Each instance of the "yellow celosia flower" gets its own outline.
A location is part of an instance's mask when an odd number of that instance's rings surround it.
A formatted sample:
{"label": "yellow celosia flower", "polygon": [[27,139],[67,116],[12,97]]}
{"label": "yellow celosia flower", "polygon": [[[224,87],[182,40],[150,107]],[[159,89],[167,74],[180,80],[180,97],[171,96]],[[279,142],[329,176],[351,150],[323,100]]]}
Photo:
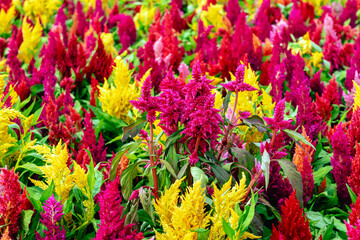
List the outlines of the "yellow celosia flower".
{"label": "yellow celosia flower", "polygon": [[311,61],[312,65],[315,66],[319,68],[321,68],[321,64],[320,64],[321,62],[323,57],[323,53],[321,52],[314,52],[313,54],[312,52]]}
{"label": "yellow celosia flower", "polygon": [[353,80],[353,84],[355,87],[354,102],[353,111],[355,112],[360,105],[360,88],[358,84],[354,81]]}
{"label": "yellow celosia flower", "polygon": [[134,16],[134,22],[137,30],[138,29],[139,29],[141,25],[145,27],[146,29],[152,22],[153,24],[156,9],[153,5],[152,1],[150,1],[149,5],[142,5],[139,12]]}
{"label": "yellow celosia flower", "polygon": [[41,25],[38,18],[37,20],[36,18],[36,22],[34,27],[31,27],[29,23],[28,24],[25,17],[23,20],[22,26],[23,42],[20,47],[19,50],[18,56],[19,60],[24,61],[26,62],[24,63],[30,63],[31,60],[35,54],[36,47],[38,44],[40,40],[42,33],[43,30]]}
{"label": "yellow celosia flower", "polygon": [[[189,187],[185,195],[180,197],[181,206],[178,206],[180,190],[179,188],[184,178],[176,181],[170,187],[159,199],[154,202],[155,210],[160,218],[160,223],[163,228],[164,233],[160,233],[156,232],[156,239],[176,240],[181,239],[197,240],[197,233],[189,230],[195,231],[199,228],[205,229],[209,228],[209,240],[215,240],[228,239],[223,229],[222,220],[230,221],[234,226],[238,224],[239,217],[233,211],[235,204],[243,201],[246,194],[245,176],[243,175],[242,179],[231,188],[231,179],[219,190],[214,183],[213,201],[214,205],[212,211],[205,213],[205,199],[204,190],[201,186],[201,181],[197,181],[192,188]],[[247,237],[252,238],[259,238],[246,232],[240,239]]]}
{"label": "yellow celosia flower", "polygon": [[6,63],[6,59],[4,59],[0,61],[0,72],[3,72],[4,70],[5,65]]}
{"label": "yellow celosia flower", "polygon": [[38,19],[36,18],[40,17],[42,23],[45,27],[48,24],[51,17],[55,16],[56,13],[61,6],[63,1],[59,0],[25,0],[23,5],[24,7],[25,15],[33,20]]}
{"label": "yellow celosia flower", "polygon": [[132,106],[129,101],[134,100],[139,97],[139,92],[135,84],[130,84],[131,74],[127,65],[118,55],[115,60],[116,65],[113,70],[114,74],[114,84],[110,87],[108,82],[105,78],[105,81],[103,87],[99,87],[99,101],[101,102],[103,111],[104,111],[113,116],[127,121],[129,118],[127,115]]}
{"label": "yellow celosia flower", "polygon": [[100,36],[105,48],[106,53],[112,55],[110,56],[116,57],[118,53],[118,52],[114,46],[114,42],[113,35],[110,33],[103,33],[105,32],[101,33],[101,36]]}
{"label": "yellow celosia flower", "polygon": [[317,16],[320,16],[321,15],[323,11],[322,7],[328,4],[329,2],[329,0],[304,0],[304,2],[307,2],[311,3],[312,6],[314,6],[314,10],[315,10]]}
{"label": "yellow celosia flower", "polygon": [[[88,10],[90,6],[94,9],[95,9],[96,1],[97,0],[80,0],[83,4],[84,2],[84,10],[86,11]],[[109,3],[111,3],[112,6],[115,1],[116,0],[100,0],[102,1],[102,5],[104,9]]]}
{"label": "yellow celosia flower", "polygon": [[11,29],[12,25],[10,22],[14,19],[14,18],[16,14],[15,7],[13,4],[7,11],[6,13],[4,9],[1,9],[0,14],[0,20],[1,18],[0,27],[0,34],[2,34],[9,33]]}
{"label": "yellow celosia flower", "polygon": [[220,110],[222,106],[223,102],[222,94],[218,91],[214,89],[213,88],[212,93],[213,95],[215,92],[215,97],[214,108],[218,109]]}
{"label": "yellow celosia flower", "polygon": [[225,11],[223,9],[223,5],[217,4],[215,5],[211,4],[206,11],[202,11],[200,15],[200,19],[203,21],[205,27],[208,27],[209,25],[213,25],[215,30],[216,31],[221,28],[225,28],[224,18],[226,15]]}
{"label": "yellow celosia flower", "polygon": [[312,49],[311,41],[309,36],[309,32],[307,32],[303,37],[303,39],[299,41],[299,43],[301,46],[301,50],[302,54],[310,53],[308,54],[310,54]]}
{"label": "yellow celosia flower", "polygon": [[181,180],[177,180],[163,196],[153,204],[160,217],[160,222],[163,227],[164,233],[162,234],[156,232],[156,239],[197,239],[197,233],[189,231],[192,230],[196,230],[199,228],[206,228],[209,223],[209,218],[205,212],[204,190],[201,186],[201,181],[196,182],[193,187],[189,187],[185,195],[180,197],[181,199],[181,206],[177,206],[179,191],[180,193],[179,187],[183,179]]}
{"label": "yellow celosia flower", "polygon": [[30,179],[35,185],[45,190],[50,185],[53,180],[54,184],[54,189],[57,194],[62,202],[68,199],[70,190],[74,185],[74,176],[70,174],[71,172],[67,165],[67,162],[69,157],[67,148],[66,143],[63,148],[60,141],[57,146],[51,149],[44,145],[40,145],[33,147],[37,152],[43,155],[43,158],[46,164],[39,168],[43,173],[45,178],[45,182],[37,180]]}
{"label": "yellow celosia flower", "polygon": [[264,115],[266,115],[266,117],[272,117],[272,112],[275,106],[275,104],[272,100],[272,98],[263,88],[262,90],[262,94],[261,107],[263,111]]}
{"label": "yellow celosia flower", "polygon": [[243,201],[246,194],[246,185],[245,183],[246,179],[244,175],[238,184],[237,182],[233,188],[231,188],[231,177],[228,182],[224,184],[220,191],[213,183],[214,193],[212,197],[214,204],[214,210],[213,208],[214,214],[210,219],[213,224],[210,230],[209,240],[225,239],[226,235],[223,229],[222,224],[222,218],[226,219],[226,220],[230,218],[231,209],[233,209],[236,203]]}

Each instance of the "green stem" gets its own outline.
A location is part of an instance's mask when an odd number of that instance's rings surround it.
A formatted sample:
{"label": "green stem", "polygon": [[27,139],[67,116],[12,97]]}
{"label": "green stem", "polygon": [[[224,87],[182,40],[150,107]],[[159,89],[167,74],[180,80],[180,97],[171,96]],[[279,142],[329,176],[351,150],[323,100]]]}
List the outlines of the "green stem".
{"label": "green stem", "polygon": [[154,161],[153,154],[154,156],[153,149],[153,126],[151,122],[150,124],[150,139],[149,148],[150,162],[152,170],[153,179],[154,183],[154,191],[155,199],[157,199],[159,198],[158,193],[158,181],[156,167]]}

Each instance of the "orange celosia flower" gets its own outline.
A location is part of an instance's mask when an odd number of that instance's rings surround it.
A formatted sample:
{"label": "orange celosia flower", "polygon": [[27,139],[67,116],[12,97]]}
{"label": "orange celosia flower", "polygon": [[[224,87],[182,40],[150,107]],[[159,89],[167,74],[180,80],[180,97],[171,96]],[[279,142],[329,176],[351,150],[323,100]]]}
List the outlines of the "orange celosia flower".
{"label": "orange celosia flower", "polygon": [[[296,145],[295,149],[295,153],[293,157],[293,162],[296,166],[298,171],[301,173],[303,169],[303,165],[305,160],[312,162],[312,156],[314,152],[314,149],[310,146],[304,143],[301,143],[302,148],[298,145]],[[308,142],[312,143],[308,135],[307,135],[304,127],[302,127],[302,134],[306,139]],[[310,155],[310,160],[309,158]],[[304,150],[305,148],[305,152]]]}

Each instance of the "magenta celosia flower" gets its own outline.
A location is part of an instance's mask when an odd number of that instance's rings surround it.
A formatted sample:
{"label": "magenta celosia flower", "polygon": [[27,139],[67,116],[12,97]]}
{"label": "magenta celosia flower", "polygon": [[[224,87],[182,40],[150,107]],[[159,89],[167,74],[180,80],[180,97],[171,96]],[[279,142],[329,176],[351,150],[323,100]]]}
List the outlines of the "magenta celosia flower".
{"label": "magenta celosia flower", "polygon": [[239,15],[240,15],[241,9],[238,0],[229,0],[226,9],[227,14],[226,16],[230,21],[232,25],[235,25],[236,22]]}
{"label": "magenta celosia flower", "polygon": [[331,138],[331,145],[333,149],[333,156],[331,159],[331,164],[333,167],[332,173],[333,173],[335,181],[337,184],[337,191],[338,197],[340,202],[344,204],[350,203],[350,197],[346,185],[348,182],[348,177],[351,173],[351,161],[350,150],[347,137],[344,132],[341,122],[337,127],[337,130]]}
{"label": "magenta celosia flower", "polygon": [[151,96],[152,83],[151,82],[151,75],[149,75],[144,82],[142,88],[141,93],[141,97],[137,100],[133,100],[129,102],[136,108],[142,111],[143,112],[147,111],[147,120],[151,123],[153,123],[156,119],[156,111],[160,111],[160,103],[158,97],[155,97]]}
{"label": "magenta celosia flower", "polygon": [[135,24],[132,17],[128,15],[122,14],[120,14],[119,18],[118,29],[119,41],[122,45],[122,47],[121,52],[125,51],[130,45],[136,42],[137,33],[136,30]]}
{"label": "magenta celosia flower", "polygon": [[245,65],[242,64],[237,67],[235,75],[236,79],[235,81],[232,81],[228,83],[221,84],[222,86],[230,91],[237,92],[249,91],[253,91],[257,90],[257,89],[248,84],[244,82],[245,69]]}
{"label": "magenta celosia flower", "polygon": [[218,53],[216,37],[210,40],[209,37],[208,37],[213,27],[214,26],[209,26],[206,30],[203,23],[200,19],[199,23],[198,32],[196,39],[195,38],[196,43],[196,47],[195,52],[200,53],[201,53],[202,59],[205,63],[211,63],[215,64],[216,63],[218,58]]}
{"label": "magenta celosia flower", "polygon": [[258,29],[258,36],[261,41],[265,41],[266,38],[269,37],[271,28],[271,23],[270,23],[268,18],[267,13],[270,9],[270,0],[264,0],[261,5],[257,13],[255,21],[256,25],[256,26]]}
{"label": "magenta celosia flower", "polygon": [[86,31],[89,25],[89,24],[86,20],[86,19],[85,15],[83,11],[83,7],[80,1],[78,1],[76,7],[76,13],[75,11],[77,21],[77,25],[76,34],[82,38],[83,40]]}
{"label": "magenta celosia flower", "polygon": [[274,132],[275,134],[278,130],[282,130],[288,128],[289,128],[290,125],[292,121],[292,119],[284,121],[285,101],[285,99],[284,99],[276,103],[274,113],[274,117],[272,118],[264,117],[264,119],[269,126],[270,124],[270,130],[271,128]]}
{"label": "magenta celosia flower", "polygon": [[47,228],[43,232],[45,233],[45,237],[41,237],[41,236],[37,231],[35,235],[35,236],[37,240],[65,240],[66,238],[66,230],[61,228],[58,224],[62,218],[63,214],[63,207],[61,203],[61,201],[56,201],[53,194],[47,201],[46,199],[44,206],[43,205],[44,210],[41,214],[41,218],[43,218],[39,221]]}
{"label": "magenta celosia flower", "polygon": [[[22,202],[21,201],[21,187],[18,179],[19,179],[18,175],[12,171],[5,169],[1,169],[0,176],[0,226],[7,226],[9,230],[9,234],[11,238],[15,239],[20,226],[19,224],[20,214],[23,209],[21,207]],[[0,236],[5,229],[6,228],[2,228],[0,231]]]}
{"label": "magenta celosia flower", "polygon": [[99,226],[99,229],[96,234],[96,240],[112,239],[117,240],[138,240],[143,239],[143,234],[131,230],[134,224],[125,225],[125,217],[126,216],[122,217],[123,212],[123,208],[121,205],[121,197],[119,189],[119,180],[117,177],[115,180],[107,185],[106,189],[100,193],[100,198],[99,202],[100,208],[100,218],[101,222]]}
{"label": "magenta celosia flower", "polygon": [[360,198],[357,198],[356,203],[351,205],[351,212],[349,212],[349,223],[344,220],[345,224],[346,224],[348,239],[351,240],[356,240],[360,238]]}
{"label": "magenta celosia flower", "polygon": [[169,72],[165,79],[161,83],[160,87],[162,91],[159,101],[161,105],[160,124],[161,127],[168,136],[172,134],[178,130],[178,126],[181,119],[182,114],[184,107],[184,84],[175,78],[172,71]]}

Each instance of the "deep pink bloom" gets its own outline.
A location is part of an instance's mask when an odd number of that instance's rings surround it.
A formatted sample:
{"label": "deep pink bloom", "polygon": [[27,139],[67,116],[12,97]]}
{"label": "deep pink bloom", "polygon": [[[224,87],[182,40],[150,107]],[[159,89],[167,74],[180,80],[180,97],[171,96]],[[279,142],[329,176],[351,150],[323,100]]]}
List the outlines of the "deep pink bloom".
{"label": "deep pink bloom", "polygon": [[237,80],[227,83],[221,84],[222,86],[230,91],[237,92],[249,91],[253,91],[257,90],[257,89],[248,84],[244,82],[245,68],[246,67],[242,64],[237,67],[235,75],[236,79]]}
{"label": "deep pink bloom", "polygon": [[45,237],[41,237],[39,233],[35,232],[37,233],[35,235],[37,240],[65,240],[66,238],[66,230],[62,229],[61,228],[61,227],[57,225],[62,218],[63,214],[63,207],[60,201],[56,201],[53,194],[47,201],[46,199],[44,206],[43,205],[44,210],[41,214],[41,218],[43,218],[39,221],[47,228],[43,232],[45,233]]}
{"label": "deep pink bloom", "polygon": [[284,99],[276,103],[274,113],[274,117],[272,118],[264,117],[265,122],[269,125],[270,125],[270,130],[271,128],[274,132],[275,133],[279,130],[283,130],[287,128],[291,125],[292,119],[288,120],[284,120],[285,103],[285,99]]}
{"label": "deep pink bloom", "polygon": [[144,82],[142,88],[141,93],[141,97],[137,100],[130,101],[131,104],[136,108],[142,111],[143,112],[147,112],[147,120],[151,123],[153,123],[156,119],[156,111],[160,111],[161,106],[158,97],[155,97],[151,96],[152,83],[151,82],[151,75],[149,75]]}
{"label": "deep pink bloom", "polygon": [[100,198],[99,202],[100,208],[100,218],[101,222],[99,226],[100,227],[96,234],[96,240],[112,239],[117,240],[138,240],[143,239],[143,234],[131,230],[134,224],[125,225],[125,217],[126,216],[122,217],[123,212],[123,208],[121,205],[121,195],[119,189],[119,178],[116,178],[115,180],[107,185],[106,189],[100,193]]}
{"label": "deep pink bloom", "polygon": [[335,181],[337,184],[337,192],[340,203],[346,204],[350,203],[350,197],[346,185],[348,182],[348,177],[351,173],[351,161],[350,150],[347,137],[344,132],[341,122],[337,127],[337,130],[331,138],[331,145],[333,149],[333,157],[331,157],[331,164],[333,167],[332,173],[333,173]]}
{"label": "deep pink bloom", "polygon": [[226,9],[227,14],[226,16],[230,21],[232,25],[236,25],[235,24],[237,20],[239,15],[240,15],[241,9],[239,5],[239,1],[237,0],[229,0]]}

